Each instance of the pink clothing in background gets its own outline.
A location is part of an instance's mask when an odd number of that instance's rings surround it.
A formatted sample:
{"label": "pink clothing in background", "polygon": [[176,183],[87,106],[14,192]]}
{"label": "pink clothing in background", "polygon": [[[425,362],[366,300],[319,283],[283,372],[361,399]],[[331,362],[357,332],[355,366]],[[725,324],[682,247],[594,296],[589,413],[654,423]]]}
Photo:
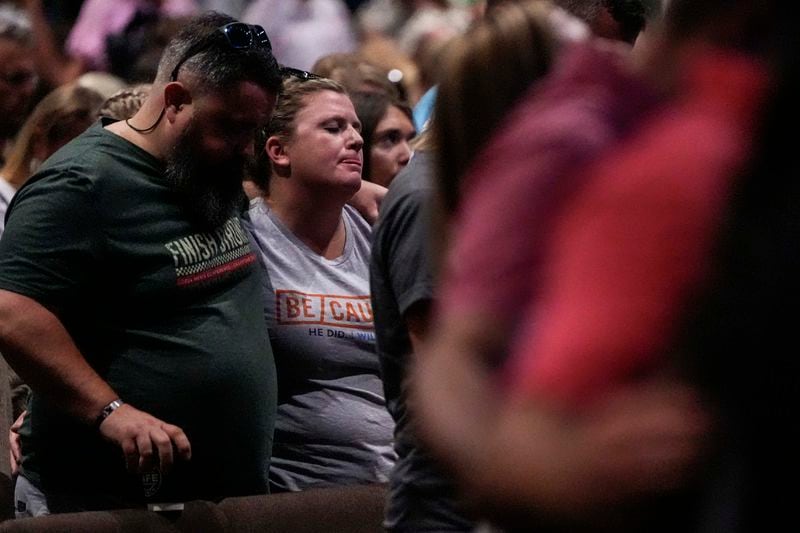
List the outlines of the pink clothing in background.
{"label": "pink clothing in background", "polygon": [[588,183],[564,209],[546,257],[541,299],[530,302],[525,330],[514,348],[507,375],[516,396],[536,396],[571,404],[589,401],[609,389],[662,366],[669,343],[680,330],[681,320],[710,271],[712,253],[735,180],[750,156],[756,118],[768,85],[765,67],[749,58],[713,50],[695,49],[681,87],[681,98],[645,124],[632,139],[602,159],[584,181]]}
{"label": "pink clothing in background", "polygon": [[[85,0],[75,24],[68,37],[66,44],[66,50],[70,56],[83,60],[90,70],[104,70],[108,67],[105,55],[107,37],[121,32],[133,18],[137,11],[152,7],[157,3],[152,0]],[[163,0],[158,8],[159,13],[165,16],[172,17],[190,15],[198,11],[194,0]]]}
{"label": "pink clothing in background", "polygon": [[628,71],[618,50],[588,42],[574,45],[563,53],[553,72],[525,96],[475,161],[464,181],[464,198],[454,224],[453,247],[447,259],[440,310],[443,315],[489,315],[512,326],[519,323],[523,311],[538,292],[541,255],[552,229],[552,219],[563,199],[581,185],[577,171],[626,133],[634,122],[654,106],[656,97]]}

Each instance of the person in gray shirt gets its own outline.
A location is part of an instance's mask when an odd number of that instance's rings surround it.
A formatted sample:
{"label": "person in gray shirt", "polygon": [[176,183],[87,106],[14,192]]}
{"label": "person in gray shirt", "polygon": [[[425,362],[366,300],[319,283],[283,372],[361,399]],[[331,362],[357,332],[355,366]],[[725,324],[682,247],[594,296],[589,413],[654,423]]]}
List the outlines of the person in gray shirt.
{"label": "person in gray shirt", "polygon": [[265,285],[265,314],[278,370],[279,405],[269,484],[274,492],[335,485],[386,482],[395,460],[392,442],[394,424],[385,406],[369,292],[370,225],[351,207],[344,205],[361,186],[362,144],[359,121],[344,88],[329,79],[292,77],[285,81],[278,106],[266,131],[258,174],[268,178],[265,195],[252,201],[249,213],[251,234],[269,275]]}
{"label": "person in gray shirt", "polygon": [[[435,153],[428,147],[418,147],[410,163],[398,174],[381,206],[379,219],[374,229],[371,265],[371,289],[375,321],[378,354],[381,362],[387,406],[396,423],[395,444],[398,460],[390,479],[384,526],[388,532],[464,532],[473,530],[475,526],[466,515],[466,511],[457,500],[454,486],[443,471],[421,446],[413,431],[413,414],[408,413],[407,402],[409,369],[428,332],[435,295],[434,277],[429,238],[431,233],[430,206],[434,192],[433,178]],[[421,142],[431,144],[428,131]]]}

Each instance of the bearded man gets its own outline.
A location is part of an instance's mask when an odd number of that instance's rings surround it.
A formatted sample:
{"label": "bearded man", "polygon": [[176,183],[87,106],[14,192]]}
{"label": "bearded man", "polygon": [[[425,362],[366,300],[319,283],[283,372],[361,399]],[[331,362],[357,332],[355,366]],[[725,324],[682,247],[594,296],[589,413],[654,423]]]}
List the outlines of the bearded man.
{"label": "bearded man", "polygon": [[21,478],[43,493],[51,512],[103,509],[265,493],[276,401],[275,368],[263,320],[259,268],[237,215],[243,197],[241,182],[256,130],[268,123],[280,85],[280,73],[264,30],[212,12],[188,23],[166,48],[149,99],[131,120],[113,123],[103,120],[54,155],[14,198],[0,249],[0,350],[34,391],[22,435]]}

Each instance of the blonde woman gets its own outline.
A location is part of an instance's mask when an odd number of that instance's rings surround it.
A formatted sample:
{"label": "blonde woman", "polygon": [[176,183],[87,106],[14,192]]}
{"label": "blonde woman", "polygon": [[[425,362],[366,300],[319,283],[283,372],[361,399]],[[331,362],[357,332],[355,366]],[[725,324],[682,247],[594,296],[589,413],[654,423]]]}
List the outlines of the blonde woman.
{"label": "blonde woman", "polygon": [[352,104],[344,89],[334,81],[301,74],[286,81],[266,134],[261,172],[268,177],[265,195],[251,203],[250,214],[254,239],[268,274],[264,309],[278,371],[279,404],[269,481],[273,491],[294,491],[323,486],[385,482],[395,458],[392,446],[393,423],[385,407],[369,294],[370,225],[347,202],[360,188],[363,161],[361,127]]}

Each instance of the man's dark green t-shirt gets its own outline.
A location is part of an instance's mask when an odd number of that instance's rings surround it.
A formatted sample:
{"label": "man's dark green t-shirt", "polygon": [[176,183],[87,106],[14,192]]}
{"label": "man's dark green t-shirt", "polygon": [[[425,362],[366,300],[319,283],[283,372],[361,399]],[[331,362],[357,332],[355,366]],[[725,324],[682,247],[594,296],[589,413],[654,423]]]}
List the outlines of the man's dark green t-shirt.
{"label": "man's dark green t-shirt", "polygon": [[165,502],[265,493],[276,404],[275,366],[264,324],[259,265],[236,215],[215,230],[205,231],[189,223],[174,192],[164,183],[163,164],[146,152],[97,124],[54,155],[12,201],[6,232],[0,244],[0,288],[30,297],[53,312],[63,323],[88,362],[128,404],[184,429],[192,445],[192,461],[178,461],[170,474],[127,475],[120,448],[102,439],[97,430],[71,419],[35,392],[31,402],[29,422],[23,433],[22,473],[48,494],[70,493],[89,508],[148,501]]}

